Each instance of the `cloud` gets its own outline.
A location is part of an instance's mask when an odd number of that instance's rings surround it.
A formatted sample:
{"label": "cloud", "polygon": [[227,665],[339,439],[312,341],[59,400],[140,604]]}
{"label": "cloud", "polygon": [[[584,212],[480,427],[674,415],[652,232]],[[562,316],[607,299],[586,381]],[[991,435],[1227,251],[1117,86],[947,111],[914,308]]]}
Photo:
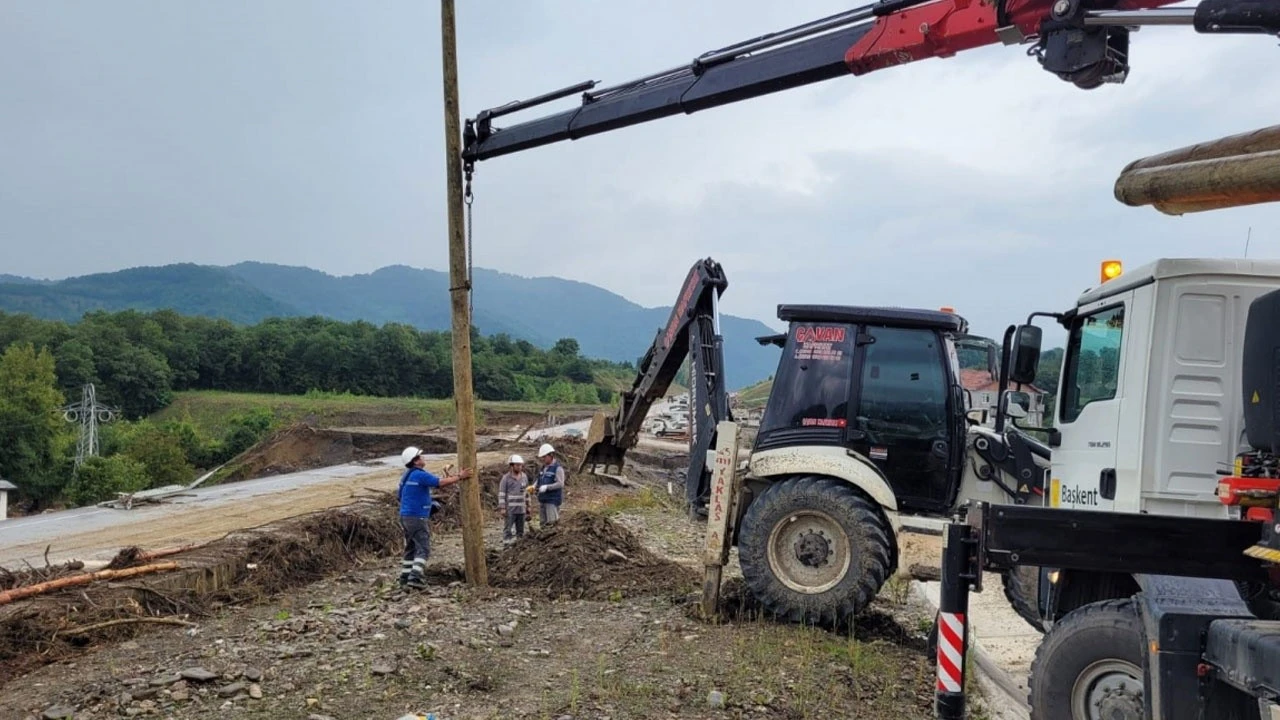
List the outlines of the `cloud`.
{"label": "cloud", "polygon": [[[1188,28],[1147,28],[1134,35],[1129,82],[1084,92],[1047,74],[1018,47],[998,46],[827,83],[479,163],[475,180],[475,264],[524,275],[556,275],[599,284],[645,305],[669,304],[691,262],[707,255],[723,262],[730,280],[724,311],[773,321],[777,303],[802,301],[958,307],[981,332],[995,334],[1033,309],[1063,309],[1096,278],[1098,260],[1120,256],[1129,268],[1159,256],[1238,255],[1252,227],[1251,257],[1280,256],[1280,210],[1262,206],[1175,219],[1115,202],[1111,185],[1124,163],[1147,154],[1273,123],[1280,111],[1269,38],[1196,36]],[[431,7],[402,0],[359,6],[283,0],[270,4],[191,1],[179,9],[123,0],[101,9],[47,3],[0,8],[0,95],[11,99],[0,119],[0,158],[0,272],[59,277],[135,265],[186,261],[225,264],[247,259],[307,265],[333,273],[365,272],[391,263],[446,267],[438,14]],[[589,78],[612,83],[685,62],[707,50],[845,9],[845,2],[655,1],[636,8],[607,2],[459,2],[460,81],[466,114]]]}

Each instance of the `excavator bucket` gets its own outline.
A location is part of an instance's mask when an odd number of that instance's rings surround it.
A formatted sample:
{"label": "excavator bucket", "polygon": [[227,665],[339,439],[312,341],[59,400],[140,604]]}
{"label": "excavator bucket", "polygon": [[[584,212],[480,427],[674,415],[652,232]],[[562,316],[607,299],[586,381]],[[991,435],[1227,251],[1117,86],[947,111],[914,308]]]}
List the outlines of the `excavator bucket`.
{"label": "excavator bucket", "polygon": [[611,466],[616,466],[620,473],[624,461],[625,449],[616,444],[616,436],[613,430],[613,418],[602,412],[596,412],[592,418],[591,424],[586,437],[586,448],[583,459],[578,468],[578,472],[583,472],[601,465],[605,466],[605,472]]}

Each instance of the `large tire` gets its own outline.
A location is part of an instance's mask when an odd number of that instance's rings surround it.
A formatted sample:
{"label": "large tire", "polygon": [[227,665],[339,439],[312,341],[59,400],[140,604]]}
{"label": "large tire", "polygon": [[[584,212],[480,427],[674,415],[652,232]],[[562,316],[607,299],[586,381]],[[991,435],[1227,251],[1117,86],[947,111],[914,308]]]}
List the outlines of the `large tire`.
{"label": "large tire", "polygon": [[1140,617],[1132,599],[1098,601],[1073,610],[1056,623],[1040,644],[1031,667],[1029,700],[1031,720],[1143,720],[1145,711],[1145,691],[1142,668],[1145,638]]}
{"label": "large tire", "polygon": [[1040,570],[1039,566],[1017,566],[1013,569],[1002,573],[1002,583],[1004,594],[1014,611],[1037,631],[1043,633],[1044,627],[1039,611],[1038,594]]}
{"label": "large tire", "polygon": [[877,505],[851,485],[825,476],[801,476],[774,483],[750,504],[743,518],[738,543],[740,564],[746,585],[767,614],[794,622],[819,625],[842,624],[861,612],[875,597],[893,570],[892,531]]}

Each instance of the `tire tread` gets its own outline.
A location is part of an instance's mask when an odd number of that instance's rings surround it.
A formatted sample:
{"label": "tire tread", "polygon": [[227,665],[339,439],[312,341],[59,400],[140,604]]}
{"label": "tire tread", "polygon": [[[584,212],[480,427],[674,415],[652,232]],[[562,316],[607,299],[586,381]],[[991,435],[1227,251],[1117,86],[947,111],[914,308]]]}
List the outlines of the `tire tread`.
{"label": "tire tread", "polygon": [[[840,623],[860,613],[878,593],[888,579],[893,555],[890,529],[875,504],[856,488],[838,479],[819,476],[798,476],[774,483],[751,503],[744,518],[739,540],[739,560],[747,587],[768,614],[796,623]],[[829,512],[853,520],[854,572],[859,565],[864,572],[851,591],[834,604],[793,603],[790,597],[794,594],[774,578],[768,566],[767,545],[770,528],[760,528],[761,518],[775,510],[784,512],[789,500],[798,494],[816,496]]]}

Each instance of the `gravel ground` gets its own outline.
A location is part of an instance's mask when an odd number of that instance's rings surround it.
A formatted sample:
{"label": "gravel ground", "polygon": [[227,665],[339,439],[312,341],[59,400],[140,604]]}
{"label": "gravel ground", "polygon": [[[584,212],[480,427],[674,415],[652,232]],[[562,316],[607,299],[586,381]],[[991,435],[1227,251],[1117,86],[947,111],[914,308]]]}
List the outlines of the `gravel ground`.
{"label": "gravel ground", "polygon": [[[474,589],[449,580],[461,564],[461,542],[457,534],[440,534],[430,566],[441,571],[429,590],[409,592],[394,587],[394,559],[374,559],[348,572],[247,607],[229,607],[189,628],[158,627],[127,641],[103,647],[5,682],[0,689],[0,718],[334,718],[398,718],[407,713],[435,713],[440,720],[468,718],[622,718],[705,717],[920,719],[932,717],[933,666],[923,643],[933,615],[907,597],[905,580],[895,579],[851,632],[842,634],[745,618],[713,624],[695,618],[688,597],[670,592],[647,596],[614,592],[606,600],[557,600],[540,588]],[[606,487],[582,488],[573,494],[575,509],[597,508],[659,556],[696,570],[703,531],[667,502],[664,481],[642,491]],[[492,548],[500,545],[500,526],[490,513],[485,541]],[[539,552],[536,541],[527,539],[511,552]]]}

